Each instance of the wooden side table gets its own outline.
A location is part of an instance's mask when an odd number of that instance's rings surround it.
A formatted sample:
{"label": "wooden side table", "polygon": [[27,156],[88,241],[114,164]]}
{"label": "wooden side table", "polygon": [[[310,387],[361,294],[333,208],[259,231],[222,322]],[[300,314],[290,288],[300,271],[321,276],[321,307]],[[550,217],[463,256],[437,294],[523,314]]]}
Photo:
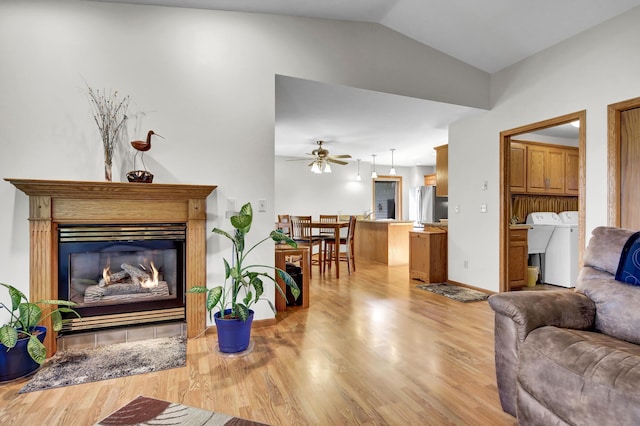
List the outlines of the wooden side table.
{"label": "wooden side table", "polygon": [[[302,308],[309,308],[309,281],[310,259],[309,247],[301,247],[295,248],[285,245],[281,247],[276,246],[275,251],[275,266],[286,271],[286,258],[293,256],[301,258],[300,264],[302,276],[302,293],[300,297],[302,297]],[[285,298],[276,290],[275,299],[276,312],[283,312],[287,310],[287,303]],[[287,287],[276,272],[276,281],[285,294]]]}

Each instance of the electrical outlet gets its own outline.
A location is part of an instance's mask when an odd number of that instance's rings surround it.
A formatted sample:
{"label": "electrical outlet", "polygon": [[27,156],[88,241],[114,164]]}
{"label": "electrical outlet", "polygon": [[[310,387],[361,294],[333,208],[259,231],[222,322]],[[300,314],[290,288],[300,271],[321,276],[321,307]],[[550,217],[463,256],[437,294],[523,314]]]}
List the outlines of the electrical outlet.
{"label": "electrical outlet", "polygon": [[236,206],[237,200],[234,198],[231,198],[227,199],[227,211],[235,212],[236,210]]}
{"label": "electrical outlet", "polygon": [[455,209],[455,213],[459,213],[460,211],[460,206],[458,205],[456,205],[454,211]]}
{"label": "electrical outlet", "polygon": [[261,199],[259,200],[258,201],[258,211],[261,212],[266,212],[266,201],[265,199]]}
{"label": "electrical outlet", "polygon": [[481,204],[480,208],[480,212],[482,213],[486,213],[487,211],[487,204]]}
{"label": "electrical outlet", "polygon": [[483,180],[482,189],[483,190],[487,190],[488,188],[488,182],[486,179],[484,182]]}

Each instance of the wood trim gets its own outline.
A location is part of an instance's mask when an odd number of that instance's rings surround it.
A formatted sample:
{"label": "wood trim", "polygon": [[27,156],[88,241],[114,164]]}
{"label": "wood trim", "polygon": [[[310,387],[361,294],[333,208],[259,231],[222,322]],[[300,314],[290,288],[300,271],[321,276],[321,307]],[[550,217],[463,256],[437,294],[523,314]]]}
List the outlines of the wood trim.
{"label": "wood trim", "polygon": [[509,291],[508,284],[508,273],[509,269],[508,256],[510,233],[509,210],[511,193],[508,178],[510,174],[510,144],[511,138],[518,135],[580,120],[579,137],[579,191],[578,195],[579,217],[579,235],[578,239],[579,251],[579,268],[582,264],[585,244],[585,223],[586,201],[584,196],[586,189],[586,109],[576,112],[500,132],[500,190],[501,194],[500,201],[500,252],[499,257],[500,265],[499,277],[500,281],[499,286],[500,292]]}
{"label": "wood trim", "polygon": [[[30,246],[30,300],[57,299],[57,223],[132,223],[141,222],[141,217],[145,223],[178,222],[187,223],[186,254],[186,288],[204,284],[206,279],[206,198],[217,186],[170,184],[157,184],[13,179],[4,179],[29,196]],[[186,294],[187,337],[194,337],[204,332],[206,325],[204,294]],[[56,336],[48,319],[44,324],[50,330],[45,339],[48,357],[57,351]],[[162,209],[155,208],[160,200]]]}
{"label": "wood trim", "polygon": [[620,165],[621,161],[620,155],[621,133],[621,112],[640,107],[640,97],[608,105],[608,204],[608,226],[621,226],[620,199],[621,175]]}

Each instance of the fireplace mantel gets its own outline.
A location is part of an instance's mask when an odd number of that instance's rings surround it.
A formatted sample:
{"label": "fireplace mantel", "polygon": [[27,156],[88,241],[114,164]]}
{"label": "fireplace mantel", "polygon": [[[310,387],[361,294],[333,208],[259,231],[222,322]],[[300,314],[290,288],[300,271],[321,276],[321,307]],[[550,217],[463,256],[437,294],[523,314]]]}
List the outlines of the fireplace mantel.
{"label": "fireplace mantel", "polygon": [[[217,187],[207,185],[159,184],[20,179],[5,178],[29,197],[30,245],[30,300],[57,299],[57,225],[61,223],[99,223],[106,224],[183,222],[187,224],[186,252],[186,289],[204,283],[206,279],[206,198]],[[202,332],[206,326],[204,294],[187,294],[186,306],[187,336],[192,337]],[[45,341],[49,356],[57,351],[55,333],[49,332]],[[46,325],[51,330],[50,320]]]}

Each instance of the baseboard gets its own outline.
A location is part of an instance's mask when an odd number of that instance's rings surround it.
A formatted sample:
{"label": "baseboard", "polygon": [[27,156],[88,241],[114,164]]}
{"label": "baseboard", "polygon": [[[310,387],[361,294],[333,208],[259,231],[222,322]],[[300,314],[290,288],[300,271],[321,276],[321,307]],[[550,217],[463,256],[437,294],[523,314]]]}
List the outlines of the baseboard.
{"label": "baseboard", "polygon": [[466,284],[451,280],[450,281],[449,279],[445,282],[449,284],[467,288],[482,292],[488,294],[495,294],[495,292],[485,289]]}

